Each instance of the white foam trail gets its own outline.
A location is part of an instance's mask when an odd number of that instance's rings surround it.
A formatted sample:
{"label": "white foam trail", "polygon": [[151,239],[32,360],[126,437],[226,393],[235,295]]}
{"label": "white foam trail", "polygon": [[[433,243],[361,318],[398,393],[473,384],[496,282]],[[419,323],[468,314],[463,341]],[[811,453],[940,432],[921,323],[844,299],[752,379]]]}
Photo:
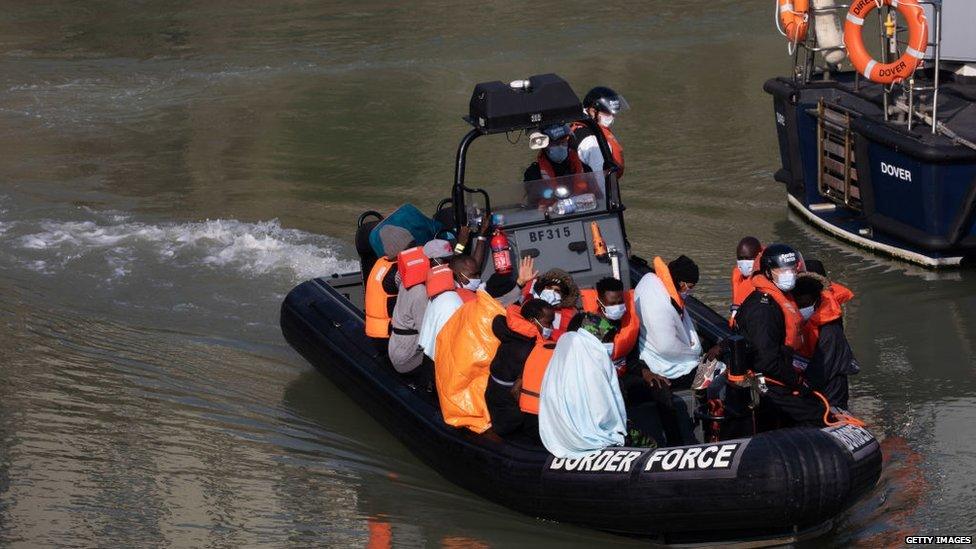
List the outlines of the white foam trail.
{"label": "white foam trail", "polygon": [[[356,263],[338,256],[339,245],[334,239],[297,230],[282,228],[277,220],[250,223],[233,220],[220,219],[178,224],[149,224],[138,222],[42,221],[38,230],[21,235],[16,241],[21,249],[44,254],[44,261],[33,259],[26,265],[42,272],[50,272],[59,262],[62,269],[75,259],[104,256],[112,278],[124,277],[138,261],[143,261],[147,252],[157,257],[160,262],[180,266],[207,266],[214,269],[231,269],[248,276],[276,273],[288,273],[298,280],[355,269]],[[124,220],[125,216],[107,216],[111,220]]]}

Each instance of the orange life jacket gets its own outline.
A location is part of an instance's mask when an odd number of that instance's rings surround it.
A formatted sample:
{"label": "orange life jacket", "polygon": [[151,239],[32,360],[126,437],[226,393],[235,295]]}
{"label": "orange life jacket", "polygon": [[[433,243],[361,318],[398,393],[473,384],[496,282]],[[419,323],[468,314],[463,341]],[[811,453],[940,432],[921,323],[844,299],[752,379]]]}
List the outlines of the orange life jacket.
{"label": "orange life jacket", "polygon": [[512,304],[507,307],[505,316],[507,325],[512,331],[529,338],[538,337],[541,333],[534,322],[525,318],[521,313],[521,306],[517,304]]}
{"label": "orange life jacket", "polygon": [[799,353],[803,348],[803,342],[804,338],[802,329],[803,319],[792,297],[785,294],[761,273],[750,278],[756,291],[762,292],[773,298],[779,306],[784,316],[785,330],[784,344]]}
{"label": "orange life jacket", "polygon": [[[543,150],[538,153],[537,160],[543,179],[555,179],[558,177],[552,163]],[[584,173],[584,167],[576,151],[570,149],[567,158],[570,164],[570,173],[564,175],[578,175]],[[574,178],[572,193],[573,195],[582,194],[590,191],[588,183],[584,177]]]}
{"label": "orange life jacket", "polygon": [[[619,166],[618,179],[623,177],[624,171],[624,159],[622,146],[610,129],[598,124],[606,140],[610,146],[612,156],[615,163]],[[574,132],[578,129],[588,126],[581,122],[576,122],[570,126],[573,132]]]}
{"label": "orange life jacket", "polygon": [[430,268],[427,274],[426,283],[426,287],[428,298],[431,299],[447,291],[454,290],[456,286],[453,272],[447,264],[441,264]]}
{"label": "orange life jacket", "polygon": [[611,148],[612,155],[615,162],[619,167],[619,171],[617,172],[618,178],[622,178],[624,171],[624,159],[622,146],[610,129],[601,125],[600,127],[607,141]]}
{"label": "orange life jacket", "polygon": [[404,288],[409,288],[425,282],[430,268],[430,261],[423,252],[423,247],[419,246],[404,250],[398,254],[397,263],[401,282]]}
{"label": "orange life jacket", "polygon": [[557,316],[556,320],[553,325],[552,338],[553,341],[557,341],[567,330],[571,321],[576,315],[578,311],[573,307],[554,307],[554,311]]}
{"label": "orange life jacket", "polygon": [[798,353],[807,358],[812,358],[819,338],[820,327],[827,323],[832,322],[842,317],[843,313],[841,305],[853,299],[854,295],[852,291],[841,285],[833,283],[821,292],[820,301],[812,316],[803,323],[803,347]]}
{"label": "orange life jacket", "polygon": [[395,294],[388,294],[383,287],[383,280],[394,266],[395,262],[385,257],[380,257],[374,265],[366,282],[365,289],[365,332],[367,336],[375,338],[389,338],[391,318],[388,306],[389,300],[395,297]]}
{"label": "orange life jacket", "polygon": [[[635,347],[639,334],[640,324],[637,315],[633,295],[633,290],[629,290],[624,293],[627,311],[620,321],[620,327],[614,338],[614,347],[611,359],[615,362],[626,357]],[[581,291],[583,311],[599,314],[598,292],[594,289],[585,289]]]}
{"label": "orange life jacket", "polygon": [[685,305],[682,297],[671,277],[667,263],[664,262],[662,258],[658,256],[653,259],[653,266],[655,275],[661,280],[664,285],[667,292],[673,301],[678,305],[679,313],[683,315]]}
{"label": "orange life jacket", "polygon": [[519,406],[522,412],[539,415],[539,401],[542,382],[547,368],[555,348],[555,343],[538,337],[535,346],[527,358],[522,377],[522,382],[519,393]]}

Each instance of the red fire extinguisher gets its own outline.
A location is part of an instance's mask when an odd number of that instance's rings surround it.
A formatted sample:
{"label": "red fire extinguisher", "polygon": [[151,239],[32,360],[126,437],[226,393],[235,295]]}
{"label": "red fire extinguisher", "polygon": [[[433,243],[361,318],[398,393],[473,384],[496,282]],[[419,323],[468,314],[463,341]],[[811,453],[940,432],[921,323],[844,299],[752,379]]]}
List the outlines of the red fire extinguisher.
{"label": "red fire extinguisher", "polygon": [[510,254],[510,247],[508,238],[502,229],[497,229],[490,241],[490,245],[492,252],[492,256],[495,272],[506,276],[512,272],[512,264]]}

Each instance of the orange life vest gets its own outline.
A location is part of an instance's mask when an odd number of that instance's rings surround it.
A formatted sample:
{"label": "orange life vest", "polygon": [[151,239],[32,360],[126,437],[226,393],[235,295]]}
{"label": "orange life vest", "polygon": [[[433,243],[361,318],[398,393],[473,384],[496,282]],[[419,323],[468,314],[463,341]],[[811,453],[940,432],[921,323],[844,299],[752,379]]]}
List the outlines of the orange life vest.
{"label": "orange life vest", "polygon": [[685,307],[684,301],[679,292],[671,277],[668,265],[664,262],[662,258],[658,256],[653,259],[653,266],[655,275],[661,280],[664,285],[667,292],[673,301],[678,305],[680,314],[683,314]]}
{"label": "orange life vest", "polygon": [[522,382],[519,393],[519,407],[523,412],[539,415],[539,401],[542,382],[547,368],[555,348],[555,343],[538,337],[535,346],[527,358],[522,377]]}
{"label": "orange life vest", "polygon": [[397,264],[401,282],[404,288],[410,288],[426,281],[428,272],[430,269],[430,261],[423,252],[423,247],[418,246],[404,250],[398,254]]}
{"label": "orange life vest", "polygon": [[447,291],[454,290],[456,286],[453,272],[447,264],[441,264],[430,268],[427,274],[426,283],[426,287],[428,298],[431,299]]}
{"label": "orange life vest", "polygon": [[785,294],[761,273],[750,278],[755,290],[765,293],[774,299],[779,306],[784,316],[785,330],[784,344],[798,352],[803,349],[803,335],[802,328],[803,320],[793,299]]}
{"label": "orange life vest", "polygon": [[389,338],[391,318],[388,306],[390,299],[394,298],[396,294],[388,294],[383,287],[383,280],[396,264],[391,260],[385,257],[380,257],[374,265],[366,282],[365,289],[365,332],[367,336],[375,338]]}
{"label": "orange life vest", "polygon": [[578,311],[573,307],[554,307],[554,312],[558,315],[553,324],[552,339],[553,341],[557,341],[567,330],[571,321],[576,315]]}
{"label": "orange life vest", "polygon": [[[598,124],[606,140],[610,146],[611,152],[614,162],[618,165],[619,169],[617,173],[618,179],[623,177],[624,171],[624,159],[622,146],[610,129]],[[578,129],[589,126],[581,122],[576,122],[571,125],[572,132],[574,132]]]}
{"label": "orange life vest", "polygon": [[820,301],[812,316],[803,323],[803,347],[798,353],[807,358],[812,358],[819,338],[820,327],[842,317],[843,311],[841,305],[853,299],[854,295],[852,291],[840,284],[833,283],[821,292]]}
{"label": "orange life vest", "polygon": [[[639,335],[640,325],[636,312],[633,295],[633,290],[629,290],[624,293],[627,311],[620,321],[620,327],[614,338],[614,349],[611,358],[615,362],[626,357],[632,351],[636,344]],[[599,314],[598,292],[594,289],[585,289],[581,291],[583,311]]]}

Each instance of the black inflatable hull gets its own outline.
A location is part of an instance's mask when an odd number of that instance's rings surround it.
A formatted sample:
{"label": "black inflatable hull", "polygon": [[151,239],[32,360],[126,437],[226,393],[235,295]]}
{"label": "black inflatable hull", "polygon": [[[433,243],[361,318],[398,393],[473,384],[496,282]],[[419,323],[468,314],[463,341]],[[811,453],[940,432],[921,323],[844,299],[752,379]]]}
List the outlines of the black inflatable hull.
{"label": "black inflatable hull", "polygon": [[[820,429],[790,429],[765,433],[749,439],[674,449],[613,448],[590,460],[557,460],[542,449],[511,445],[490,432],[483,435],[445,425],[438,410],[404,385],[363,333],[362,313],[320,278],[303,283],[290,292],[281,308],[281,327],[288,342],[399,439],[422,460],[452,482],[486,498],[528,515],[627,535],[650,536],[669,542],[700,542],[792,536],[804,531],[822,532],[834,518],[875,485],[880,475],[881,453],[877,441],[864,429],[832,434]],[[712,311],[702,305],[698,320]]]}

